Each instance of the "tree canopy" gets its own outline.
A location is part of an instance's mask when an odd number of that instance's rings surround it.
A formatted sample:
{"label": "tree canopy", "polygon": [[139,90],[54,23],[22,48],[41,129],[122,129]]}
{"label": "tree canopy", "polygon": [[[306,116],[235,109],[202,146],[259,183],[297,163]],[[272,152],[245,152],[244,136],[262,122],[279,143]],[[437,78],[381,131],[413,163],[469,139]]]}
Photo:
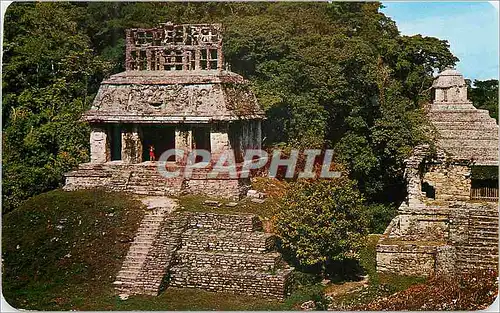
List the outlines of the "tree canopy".
{"label": "tree canopy", "polygon": [[276,145],[300,148],[333,148],[336,152],[337,161],[346,164],[368,202],[379,203],[397,202],[404,197],[403,160],[415,145],[427,140],[421,125],[425,125],[421,104],[428,101],[433,72],[455,64],[458,59],[452,54],[446,41],[424,36],[402,36],[392,20],[380,12],[381,3],[354,3],[348,2],[316,3],[174,3],[116,2],[58,3],[13,3],[6,11],[3,64],[3,196],[4,210],[10,210],[32,195],[61,186],[63,172],[88,159],[88,126],[78,121],[82,112],[88,109],[102,78],[124,70],[124,30],[131,27],[152,27],[167,20],[176,23],[221,22],[224,26],[224,53],[231,70],[248,78],[268,118],[263,129],[264,145],[270,147]]}

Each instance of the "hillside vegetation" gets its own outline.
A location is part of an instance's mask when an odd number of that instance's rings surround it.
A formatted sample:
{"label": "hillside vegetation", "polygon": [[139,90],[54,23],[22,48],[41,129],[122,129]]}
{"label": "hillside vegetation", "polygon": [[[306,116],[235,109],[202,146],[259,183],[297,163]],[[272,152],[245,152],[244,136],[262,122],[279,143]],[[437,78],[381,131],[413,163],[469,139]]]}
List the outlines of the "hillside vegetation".
{"label": "hillside vegetation", "polygon": [[44,310],[66,310],[80,308],[85,303],[106,293],[112,292],[112,284],[144,212],[141,202],[134,200],[123,194],[106,192],[97,190],[69,192],[56,190],[32,198],[12,212],[3,215],[2,222],[2,292],[7,301],[16,308]]}
{"label": "hillside vegetation", "polygon": [[14,211],[4,215],[2,222],[2,270],[2,292],[6,300],[16,309],[45,310],[194,310],[281,310],[298,309],[301,303],[312,299],[321,298],[323,286],[316,284],[315,279],[304,286],[296,286],[291,296],[283,303],[249,296],[210,292],[196,289],[169,288],[158,297],[144,296],[133,296],[125,301],[120,300],[114,291],[112,283],[115,279],[140,221],[144,215],[144,208],[140,202],[125,194],[93,190],[69,192],[55,190],[31,198]]}

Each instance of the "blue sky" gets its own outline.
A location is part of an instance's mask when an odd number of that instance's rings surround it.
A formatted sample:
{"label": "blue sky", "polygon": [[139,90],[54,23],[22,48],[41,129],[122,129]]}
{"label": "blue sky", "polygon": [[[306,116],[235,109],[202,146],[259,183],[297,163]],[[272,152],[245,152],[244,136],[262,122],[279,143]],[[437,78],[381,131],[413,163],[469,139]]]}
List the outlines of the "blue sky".
{"label": "blue sky", "polygon": [[457,69],[463,73],[466,78],[483,80],[494,78],[498,79],[499,65],[499,23],[498,2],[495,6],[487,2],[399,2],[381,1],[385,7],[382,12],[394,20],[402,34],[407,35],[421,34],[425,36],[431,36],[449,41],[451,51],[461,60],[457,65]]}

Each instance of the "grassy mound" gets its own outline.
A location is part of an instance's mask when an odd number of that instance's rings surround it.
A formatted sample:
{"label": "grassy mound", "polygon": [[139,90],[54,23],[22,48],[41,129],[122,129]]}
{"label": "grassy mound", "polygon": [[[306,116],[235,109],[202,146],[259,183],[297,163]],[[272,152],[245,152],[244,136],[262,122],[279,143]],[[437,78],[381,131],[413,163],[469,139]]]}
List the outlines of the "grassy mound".
{"label": "grassy mound", "polygon": [[3,216],[2,224],[3,294],[7,301],[16,308],[62,310],[81,308],[84,303],[100,294],[110,292],[113,282],[144,212],[141,203],[123,194],[106,192],[98,190],[67,192],[56,190],[32,198],[17,209]]}
{"label": "grassy mound", "polygon": [[[185,289],[169,288],[157,297],[145,296],[133,296],[123,302],[116,296],[112,285],[144,213],[141,203],[125,194],[104,192],[100,190],[67,192],[56,190],[32,198],[17,209],[3,216],[2,243],[3,272],[2,291],[5,298],[14,307],[20,309],[47,310],[235,310],[276,310],[297,309],[299,304],[316,296],[318,286],[300,288],[283,303],[247,296],[222,293],[216,293],[195,289]],[[198,199],[192,198],[192,204],[199,206]]]}

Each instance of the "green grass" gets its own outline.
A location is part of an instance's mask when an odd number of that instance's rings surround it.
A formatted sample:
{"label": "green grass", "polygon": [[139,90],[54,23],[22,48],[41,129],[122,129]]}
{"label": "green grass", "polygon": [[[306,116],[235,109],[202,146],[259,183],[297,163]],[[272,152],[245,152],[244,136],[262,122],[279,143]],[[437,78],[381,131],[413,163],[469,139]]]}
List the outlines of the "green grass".
{"label": "green grass", "polygon": [[[2,225],[3,229],[2,246],[3,269],[2,292],[7,301],[15,308],[37,310],[288,310],[297,309],[301,303],[316,297],[320,292],[317,286],[302,286],[295,291],[284,302],[274,301],[242,295],[210,292],[196,289],[185,289],[169,288],[157,297],[143,296],[133,296],[125,301],[120,300],[116,295],[112,285],[144,212],[142,204],[128,195],[119,193],[110,193],[98,190],[67,192],[56,190],[32,198],[17,209],[3,216]],[[266,208],[256,204],[247,206],[239,205],[239,209],[244,209],[248,214],[260,212]],[[186,197],[184,203],[200,204],[201,199],[194,197]]]}
{"label": "green grass", "polygon": [[[199,195],[187,195],[178,197],[180,211],[181,210],[192,212],[209,212],[225,214],[254,214],[259,216],[264,219],[271,218],[275,212],[277,205],[277,199],[267,198],[263,204],[252,202],[250,198],[245,198],[239,201],[234,201],[220,198],[216,198]],[[216,207],[202,204],[206,200],[212,200],[217,201],[222,204],[220,207]],[[231,202],[236,202],[239,204],[234,207],[227,207],[226,204]]]}
{"label": "green grass", "polygon": [[341,310],[349,310],[358,305],[369,303],[378,298],[386,297],[394,293],[408,288],[414,285],[423,283],[427,280],[422,277],[406,276],[402,276],[394,274],[382,274],[377,272],[376,267],[376,246],[381,235],[377,234],[372,234],[367,237],[367,244],[360,252],[360,264],[361,266],[369,277],[369,285],[355,292],[340,296],[334,299],[333,298],[334,308]]}
{"label": "green grass", "polygon": [[16,308],[57,310],[77,308],[84,301],[110,288],[140,221],[144,214],[141,203],[123,194],[105,192],[100,190],[67,192],[56,190],[31,198],[15,210],[2,216],[2,246],[3,270],[2,291],[7,301]]}

